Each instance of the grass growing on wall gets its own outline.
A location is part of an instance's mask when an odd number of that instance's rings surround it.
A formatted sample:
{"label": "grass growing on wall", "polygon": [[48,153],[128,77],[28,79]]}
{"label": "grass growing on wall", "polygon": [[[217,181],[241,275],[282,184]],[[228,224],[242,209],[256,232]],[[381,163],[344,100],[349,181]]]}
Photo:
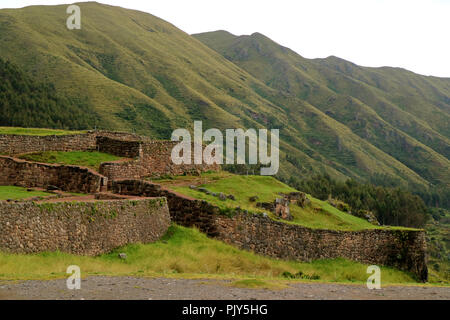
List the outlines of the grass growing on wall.
{"label": "grass growing on wall", "polygon": [[46,136],[51,135],[62,135],[79,134],[84,132],[86,131],[74,131],[62,130],[54,129],[32,128],[10,127],[0,127],[0,134],[4,134],[25,135]]}
{"label": "grass growing on wall", "polygon": [[[144,276],[223,278],[233,278],[240,279],[247,278],[270,279],[281,281],[288,281],[282,274],[286,272],[294,274],[300,271],[308,275],[316,275],[320,277],[319,281],[346,282],[365,282],[368,276],[366,272],[367,266],[359,263],[349,261],[344,259],[320,260],[310,263],[303,263],[291,261],[286,261],[265,257],[246,251],[240,250],[217,240],[211,239],[197,230],[174,225],[169,228],[168,232],[160,241],[150,244],[132,244],[116,250],[111,253],[95,257],[78,256],[62,253],[44,253],[28,255],[0,253],[0,279],[39,279],[62,278],[67,277],[66,270],[69,265],[80,265],[82,276],[97,275],[106,275],[117,276],[121,275]],[[382,283],[413,283],[414,279],[407,273],[390,268],[382,267]],[[127,260],[121,260],[117,255],[122,252],[127,254]]]}
{"label": "grass growing on wall", "polygon": [[98,170],[101,163],[111,161],[118,160],[122,158],[116,156],[100,152],[92,151],[71,151],[67,152],[59,151],[47,151],[43,152],[38,152],[27,154],[20,156],[20,158],[25,160],[38,162],[49,163],[56,163],[61,164],[83,166]]}
{"label": "grass growing on wall", "polygon": [[7,200],[9,199],[14,200],[30,198],[37,197],[44,197],[52,195],[49,193],[38,191],[29,191],[25,188],[14,186],[0,186],[0,200]]}

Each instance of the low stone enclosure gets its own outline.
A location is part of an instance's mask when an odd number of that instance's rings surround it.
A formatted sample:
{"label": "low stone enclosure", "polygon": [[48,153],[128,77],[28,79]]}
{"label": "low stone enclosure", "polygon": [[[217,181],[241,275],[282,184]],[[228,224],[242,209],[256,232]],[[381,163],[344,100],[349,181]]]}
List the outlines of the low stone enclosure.
{"label": "low stone enclosure", "polygon": [[[101,176],[111,179],[122,179],[126,178],[139,179],[150,176],[176,175],[205,172],[210,170],[215,171],[220,169],[220,165],[191,164],[174,165],[171,160],[171,150],[178,142],[163,140],[153,140],[133,134],[107,131],[89,131],[84,133],[69,135],[39,136],[21,135],[12,135],[6,134],[0,135],[0,154],[11,156],[27,153],[43,151],[90,151],[95,150],[131,159],[124,161],[106,162],[101,164],[99,172]],[[23,174],[22,178],[27,178],[28,174]],[[26,184],[27,180],[21,183]]]}
{"label": "low stone enclosure", "polygon": [[205,201],[193,199],[164,188],[157,184],[138,180],[118,180],[108,182],[112,192],[125,195],[158,196],[167,198],[169,208],[172,221],[180,225],[188,227],[196,226],[200,230],[209,236],[244,249],[250,250],[256,253],[278,258],[304,261],[308,262],[317,259],[321,259],[342,257],[363,263],[390,266],[413,273],[419,281],[427,281],[428,273],[426,262],[426,249],[425,232],[420,230],[372,229],[357,231],[342,231],[313,229],[293,224],[283,223],[261,215],[235,211],[232,215]]}
{"label": "low stone enclosure", "polygon": [[[159,185],[139,179],[156,175],[196,174],[210,170],[217,171],[221,167],[217,165],[172,165],[170,158],[172,148],[176,141],[156,141],[130,134],[93,131],[80,134],[57,136],[34,136],[0,135],[0,153],[8,156],[0,156],[0,185],[13,185],[44,188],[54,186],[64,191],[82,193],[96,194],[97,201],[85,202],[36,203],[32,202],[12,203],[0,202],[0,250],[22,253],[58,250],[78,254],[94,255],[101,254],[128,243],[156,241],[165,233],[171,221],[186,227],[196,226],[209,236],[241,248],[272,257],[305,261],[318,259],[342,257],[363,263],[390,266],[413,273],[420,281],[427,281],[425,232],[420,230],[376,229],[356,231],[340,231],[312,229],[237,210],[225,212],[208,202],[194,199],[163,188]],[[31,151],[62,151],[96,150],[127,158],[130,160],[102,163],[99,173],[83,167],[37,163],[11,157]],[[145,197],[158,197],[154,199],[142,198],[138,200],[116,199],[117,195]],[[108,190],[116,195],[102,193]]]}
{"label": "low stone enclosure", "polygon": [[136,155],[136,159],[129,161],[124,161],[106,162],[101,164],[99,172],[110,179],[138,179],[145,177],[168,175],[197,174],[208,171],[216,171],[220,170],[220,166],[216,164],[209,165],[205,164],[188,164],[176,165],[172,163],[171,156],[172,148],[179,142],[171,141],[152,140],[146,141],[128,141],[122,145],[121,140],[104,137],[98,137],[98,150],[121,156],[127,154],[132,155]]}
{"label": "low stone enclosure", "polygon": [[165,198],[155,198],[149,199],[143,198],[138,200],[113,200],[86,202],[46,202],[42,203],[30,202],[14,203],[0,202],[0,249],[5,252],[20,253],[35,253],[45,251],[59,251],[83,255],[96,255],[109,252],[118,247],[131,243],[147,243],[156,241],[165,234],[170,224],[170,216]]}
{"label": "low stone enclosure", "polygon": [[107,178],[90,169],[76,166],[36,163],[10,157],[6,156],[0,156],[0,185],[14,185],[24,187],[33,187],[46,188],[50,186],[54,186],[64,191],[80,193],[95,193],[105,190],[107,185]]}

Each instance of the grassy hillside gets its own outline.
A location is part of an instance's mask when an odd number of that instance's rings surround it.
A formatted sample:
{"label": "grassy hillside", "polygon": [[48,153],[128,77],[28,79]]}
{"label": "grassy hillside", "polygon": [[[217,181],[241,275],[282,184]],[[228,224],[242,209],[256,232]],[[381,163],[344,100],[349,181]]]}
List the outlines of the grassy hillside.
{"label": "grassy hillside", "polygon": [[56,91],[52,83],[47,83],[32,79],[29,75],[25,74],[18,66],[3,60],[0,55],[0,125],[7,126],[41,126],[51,128],[85,129],[91,127],[95,122],[95,117],[86,105],[75,99],[68,99]]}
{"label": "grassy hillside", "polygon": [[[257,255],[250,252],[237,249],[222,242],[208,238],[203,234],[194,229],[189,229],[174,225],[169,230],[165,237],[156,243],[130,245],[118,249],[111,253],[95,257],[87,257],[58,253],[43,253],[31,255],[24,255],[0,253],[0,279],[36,279],[67,278],[66,270],[68,265],[77,265],[81,268],[83,277],[92,275],[153,276],[193,278],[220,278],[277,280],[277,284],[289,283],[281,274],[288,272],[295,274],[300,271],[309,276],[315,275],[319,277],[318,281],[347,282],[359,282],[364,284],[367,280],[366,265],[342,259],[328,260],[318,260],[311,263],[304,263],[274,259]],[[383,284],[394,283],[415,283],[414,278],[410,274],[386,267],[381,267]],[[127,259],[123,260],[118,257],[119,252],[127,253]]]}
{"label": "grassy hillside", "polygon": [[[89,2],[80,4],[83,20],[81,30],[68,30],[65,26],[66,6],[34,6],[21,9],[0,10],[0,57],[16,65],[34,79],[54,84],[56,90],[69,98],[85,102],[95,115],[97,128],[132,131],[159,138],[168,138],[173,128],[193,126],[193,120],[204,120],[204,128],[279,128],[281,137],[281,166],[279,174],[284,177],[310,175],[314,173],[327,173],[336,178],[352,177],[361,181],[367,181],[376,173],[396,178],[403,185],[417,185],[427,189],[429,182],[443,182],[448,174],[448,160],[439,153],[439,147],[422,145],[418,141],[404,135],[392,125],[392,130],[407,142],[403,149],[394,144],[390,151],[383,147],[380,137],[376,141],[366,138],[350,125],[325,110],[322,102],[346,96],[316,83],[325,81],[318,71],[306,76],[309,82],[303,85],[309,89],[300,94],[296,94],[273,84],[260,74],[252,75],[253,70],[246,71],[237,61],[231,62],[204,44],[168,23],[152,15],[131,10]],[[378,118],[356,97],[351,104],[363,110],[358,119],[372,124],[372,118]],[[425,132],[437,146],[445,146],[445,130]],[[419,151],[413,153],[415,162],[401,157],[408,153],[402,151],[400,156],[395,152],[410,149]],[[306,99],[316,91],[323,92],[314,99]],[[233,38],[226,34],[219,38],[226,42]],[[439,96],[447,94],[443,84]],[[398,138],[394,133],[387,143]],[[356,115],[352,108],[346,115]],[[303,80],[299,79],[297,85],[302,86]],[[289,74],[280,69],[280,75]],[[424,127],[432,126],[421,121]],[[445,98],[441,110],[445,110]],[[263,64],[259,69],[268,69]],[[429,96],[436,92],[430,89]],[[388,121],[381,121],[387,127]],[[33,127],[43,125],[37,122]],[[380,123],[373,123],[377,129]],[[429,162],[422,161],[429,156]],[[49,115],[55,111],[48,110]]]}
{"label": "grassy hillside", "polygon": [[57,135],[61,135],[76,134],[84,132],[82,131],[78,131],[58,130],[54,129],[38,128],[33,128],[11,127],[0,127],[0,134],[21,135],[33,135],[40,136]]}
{"label": "grassy hillside", "polygon": [[361,138],[398,160],[421,176],[434,184],[449,184],[450,178],[450,79],[420,76],[406,70],[390,68],[365,68],[335,57],[309,60],[257,33],[247,36],[235,36],[225,31],[218,31],[194,35],[198,39],[269,86],[310,103],[332,118],[344,125]]}
{"label": "grassy hillside", "polygon": [[25,188],[14,186],[0,186],[0,200],[10,200],[8,199],[15,200],[24,199],[36,197],[43,197],[51,195],[52,194],[40,191],[29,191]]}

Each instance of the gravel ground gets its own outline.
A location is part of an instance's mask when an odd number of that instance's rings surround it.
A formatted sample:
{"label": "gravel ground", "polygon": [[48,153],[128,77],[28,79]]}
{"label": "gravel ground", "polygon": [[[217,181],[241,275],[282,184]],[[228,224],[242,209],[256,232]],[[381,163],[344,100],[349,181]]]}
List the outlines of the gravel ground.
{"label": "gravel ground", "polygon": [[291,283],[288,288],[275,290],[238,288],[230,286],[231,281],[225,280],[200,280],[155,278],[110,277],[95,276],[81,280],[81,290],[68,290],[66,286],[66,280],[28,281],[17,282],[7,281],[0,282],[0,299],[54,300],[58,299],[67,300],[75,299],[100,300],[118,299],[123,300],[130,299],[137,300],[141,299],[166,300],[201,300],[216,299],[243,300],[263,299],[274,300],[278,299],[289,300],[317,300],[324,299],[343,300],[356,299],[389,299],[450,300],[450,287],[391,286],[376,290],[369,290],[363,285],[353,285],[314,283]]}

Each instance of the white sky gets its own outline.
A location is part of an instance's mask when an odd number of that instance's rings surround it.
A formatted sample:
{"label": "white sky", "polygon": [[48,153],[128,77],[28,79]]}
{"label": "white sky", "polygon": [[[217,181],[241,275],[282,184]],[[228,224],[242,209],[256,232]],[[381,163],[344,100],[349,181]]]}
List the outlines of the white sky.
{"label": "white sky", "polygon": [[[363,66],[387,66],[402,67],[420,74],[444,77],[450,77],[450,0],[276,0],[146,0],[100,0],[100,2],[139,10],[153,14],[173,24],[189,34],[223,29],[237,35],[260,32],[280,44],[290,48],[306,58],[319,58],[334,55]],[[0,8],[15,8],[37,4],[61,4],[74,2],[61,0],[0,0]]]}

